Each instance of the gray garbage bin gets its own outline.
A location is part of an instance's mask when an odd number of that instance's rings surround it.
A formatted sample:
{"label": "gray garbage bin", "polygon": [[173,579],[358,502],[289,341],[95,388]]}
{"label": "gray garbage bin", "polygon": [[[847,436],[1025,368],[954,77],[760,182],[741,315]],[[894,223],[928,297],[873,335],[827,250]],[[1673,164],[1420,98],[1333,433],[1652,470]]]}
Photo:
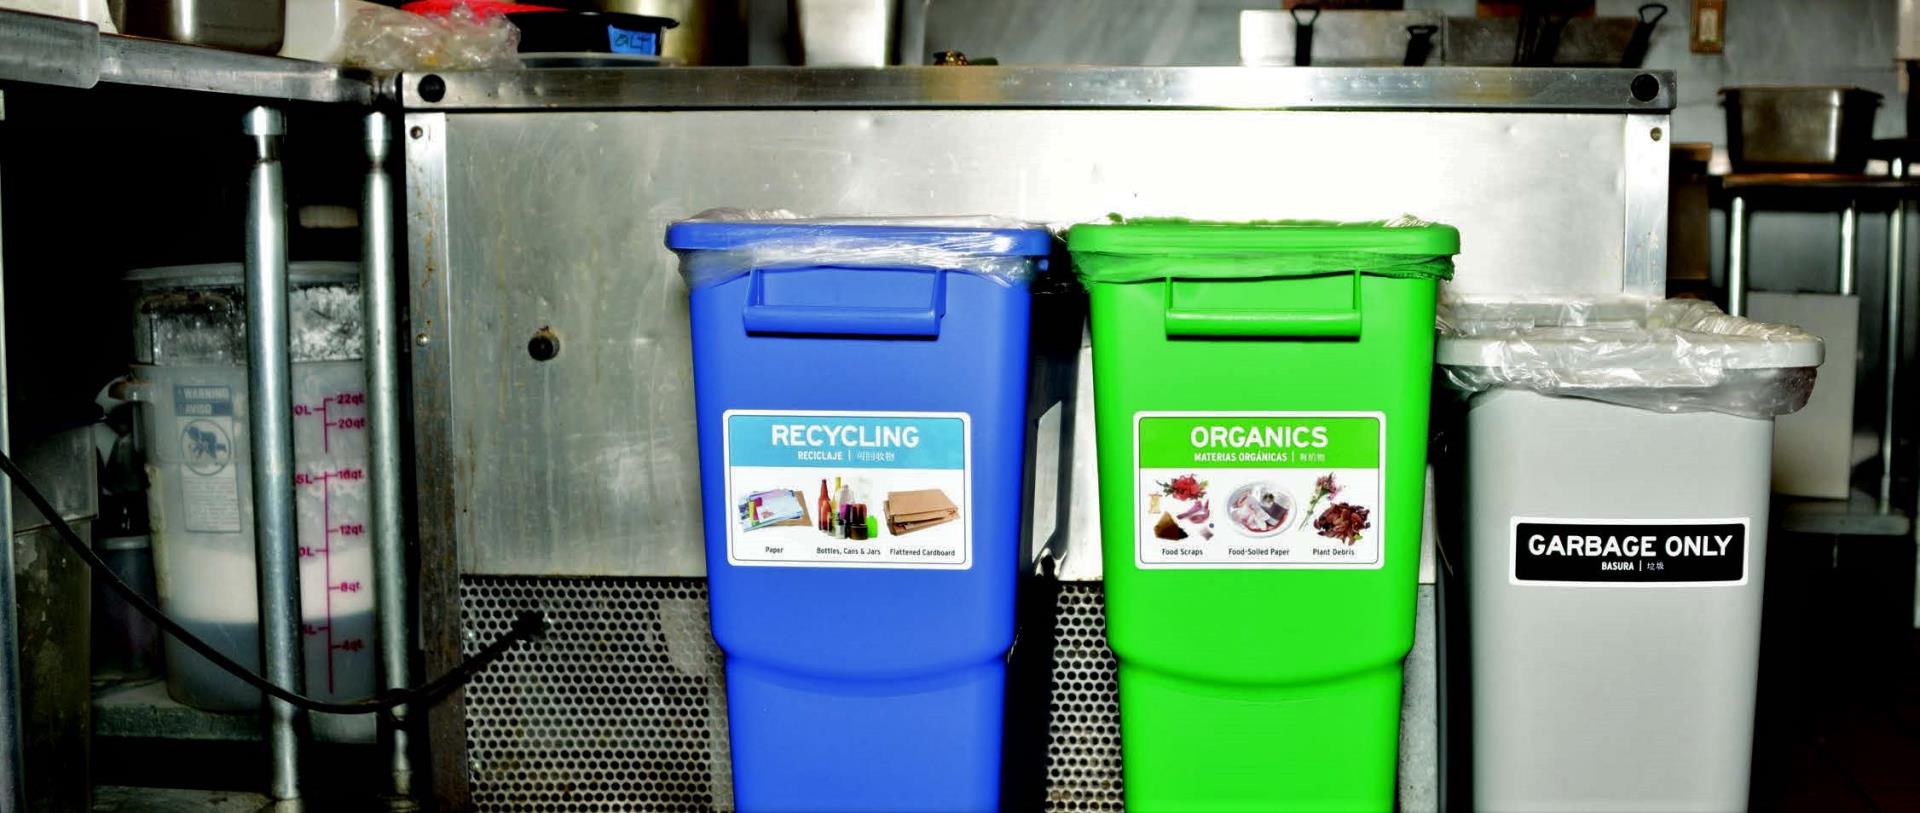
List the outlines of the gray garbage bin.
{"label": "gray garbage bin", "polygon": [[1819,339],[1793,328],[1730,318],[1705,303],[1678,301],[1597,308],[1459,308],[1437,354],[1452,383],[1472,393],[1466,414],[1466,578],[1468,587],[1475,808],[1492,811],[1732,811],[1746,808],[1759,644],[1773,418],[1804,405],[1823,354]]}

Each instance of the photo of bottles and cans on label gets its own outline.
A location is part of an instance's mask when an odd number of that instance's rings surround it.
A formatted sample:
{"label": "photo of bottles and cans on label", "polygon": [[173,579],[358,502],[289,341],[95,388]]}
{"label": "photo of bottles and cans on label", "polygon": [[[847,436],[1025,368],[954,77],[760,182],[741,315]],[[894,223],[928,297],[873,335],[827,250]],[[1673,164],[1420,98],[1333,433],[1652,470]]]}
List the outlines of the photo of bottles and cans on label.
{"label": "photo of bottles and cans on label", "polygon": [[970,420],[962,413],[809,412],[801,413],[735,410],[724,415],[729,563],[738,566],[842,567],[917,569],[965,569],[971,567]]}
{"label": "photo of bottles and cans on label", "polygon": [[1377,413],[1190,413],[1136,412],[1135,437],[1136,564],[1142,568],[1372,569],[1384,566],[1384,415]]}

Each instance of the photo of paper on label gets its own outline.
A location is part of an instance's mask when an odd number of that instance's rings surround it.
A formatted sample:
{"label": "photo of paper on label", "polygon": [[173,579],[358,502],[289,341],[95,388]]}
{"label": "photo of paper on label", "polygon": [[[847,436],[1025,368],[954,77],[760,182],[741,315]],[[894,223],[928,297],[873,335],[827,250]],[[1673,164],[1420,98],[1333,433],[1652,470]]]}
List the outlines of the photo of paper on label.
{"label": "photo of paper on label", "polygon": [[744,566],[839,567],[918,569],[968,569],[972,564],[970,419],[964,413],[778,412],[736,410],[724,414],[727,499],[731,514],[727,535],[729,564]]}
{"label": "photo of paper on label", "polygon": [[1135,438],[1137,565],[1142,568],[1376,569],[1384,565],[1383,454],[1385,418],[1377,413],[1142,413],[1136,413]]}
{"label": "photo of paper on label", "polygon": [[1511,583],[1516,584],[1579,584],[1644,586],[1739,585],[1746,584],[1748,518],[1685,520],[1610,520],[1515,517],[1513,523]]}

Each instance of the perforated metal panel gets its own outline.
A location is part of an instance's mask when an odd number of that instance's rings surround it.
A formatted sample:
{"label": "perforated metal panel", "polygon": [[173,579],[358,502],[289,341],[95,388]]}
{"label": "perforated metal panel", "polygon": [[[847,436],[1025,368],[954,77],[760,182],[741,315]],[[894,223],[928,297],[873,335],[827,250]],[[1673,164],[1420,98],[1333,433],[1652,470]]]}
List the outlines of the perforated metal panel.
{"label": "perforated metal panel", "polygon": [[481,811],[648,811],[652,813],[703,813],[732,810],[722,655],[711,639],[706,587],[701,579],[464,577],[459,590],[467,655],[506,631],[519,610],[537,608],[546,613],[551,630],[544,644],[519,646],[475,678],[466,691],[466,715],[473,800]]}
{"label": "perforated metal panel", "polygon": [[[552,628],[545,644],[519,647],[474,679],[465,696],[474,803],[481,811],[653,811],[659,813],[703,813],[732,810],[722,655],[711,640],[705,583],[696,579],[468,577],[461,584],[462,620],[468,654],[506,631],[517,611],[536,607],[546,613]],[[1103,591],[1099,583],[1060,584],[1052,646],[1045,810],[1051,813],[1119,813],[1123,808],[1115,660],[1106,645]]]}
{"label": "perforated metal panel", "polygon": [[1117,699],[1116,663],[1106,641],[1103,587],[1098,583],[1062,583],[1058,597],[1053,656],[1052,698],[1050,708],[1046,811],[1053,813],[1114,812],[1123,811],[1119,711]]}

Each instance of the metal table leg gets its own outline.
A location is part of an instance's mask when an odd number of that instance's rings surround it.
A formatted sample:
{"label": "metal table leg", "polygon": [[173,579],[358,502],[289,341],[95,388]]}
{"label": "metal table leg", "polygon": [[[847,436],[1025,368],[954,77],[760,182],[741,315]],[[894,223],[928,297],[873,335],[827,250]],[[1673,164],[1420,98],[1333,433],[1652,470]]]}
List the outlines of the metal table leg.
{"label": "metal table leg", "polygon": [[1855,295],[1857,287],[1857,257],[1858,203],[1850,200],[1841,215],[1840,234],[1839,278],[1838,293],[1846,296]]}
{"label": "metal table leg", "polygon": [[1747,201],[1744,197],[1736,194],[1731,198],[1728,225],[1727,266],[1727,310],[1729,314],[1739,316],[1745,315],[1747,298],[1748,272],[1747,244],[1748,238],[1749,216]]}
{"label": "metal table leg", "polygon": [[[12,540],[13,512],[10,487],[0,487],[0,529],[6,529],[6,544],[0,544],[0,784],[0,813],[13,813],[24,808],[24,776],[20,702],[22,685],[19,664],[19,640],[16,618],[17,599],[15,590]],[[0,448],[11,454],[8,420],[4,330],[0,330]],[[4,124],[4,91],[0,91],[0,124]],[[0,317],[0,327],[4,327],[4,317]]]}
{"label": "metal table leg", "polygon": [[[394,265],[394,218],[392,182],[386,166],[391,147],[390,121],[385,113],[371,112],[365,119],[365,137],[369,165],[363,199],[363,288],[366,322],[371,495],[376,601],[381,643],[380,655],[383,686],[390,690],[410,685],[409,660],[411,649],[403,514],[400,422],[399,323]],[[406,707],[397,707],[387,719],[387,744],[393,794],[404,797],[412,794]]]}
{"label": "metal table leg", "polygon": [[[1897,387],[1902,325],[1904,262],[1905,257],[1904,230],[1908,206],[1907,199],[1903,195],[1889,212],[1887,247],[1887,276],[1884,339],[1884,411],[1880,442],[1882,473],[1878,493],[1878,512],[1884,514],[1892,511],[1893,468],[1897,411]],[[1907,168],[1904,158],[1895,158],[1891,163],[1891,174],[1897,178],[1905,177]]]}
{"label": "metal table leg", "polygon": [[[287,226],[279,148],[286,125],[281,111],[257,106],[246,114],[244,130],[257,148],[249,185],[245,267],[248,345],[248,393],[262,662],[267,679],[276,685],[304,693],[302,622],[296,525],[288,298]],[[300,798],[298,777],[300,710],[285,701],[269,699],[266,739],[271,759],[269,795],[278,801]]]}

